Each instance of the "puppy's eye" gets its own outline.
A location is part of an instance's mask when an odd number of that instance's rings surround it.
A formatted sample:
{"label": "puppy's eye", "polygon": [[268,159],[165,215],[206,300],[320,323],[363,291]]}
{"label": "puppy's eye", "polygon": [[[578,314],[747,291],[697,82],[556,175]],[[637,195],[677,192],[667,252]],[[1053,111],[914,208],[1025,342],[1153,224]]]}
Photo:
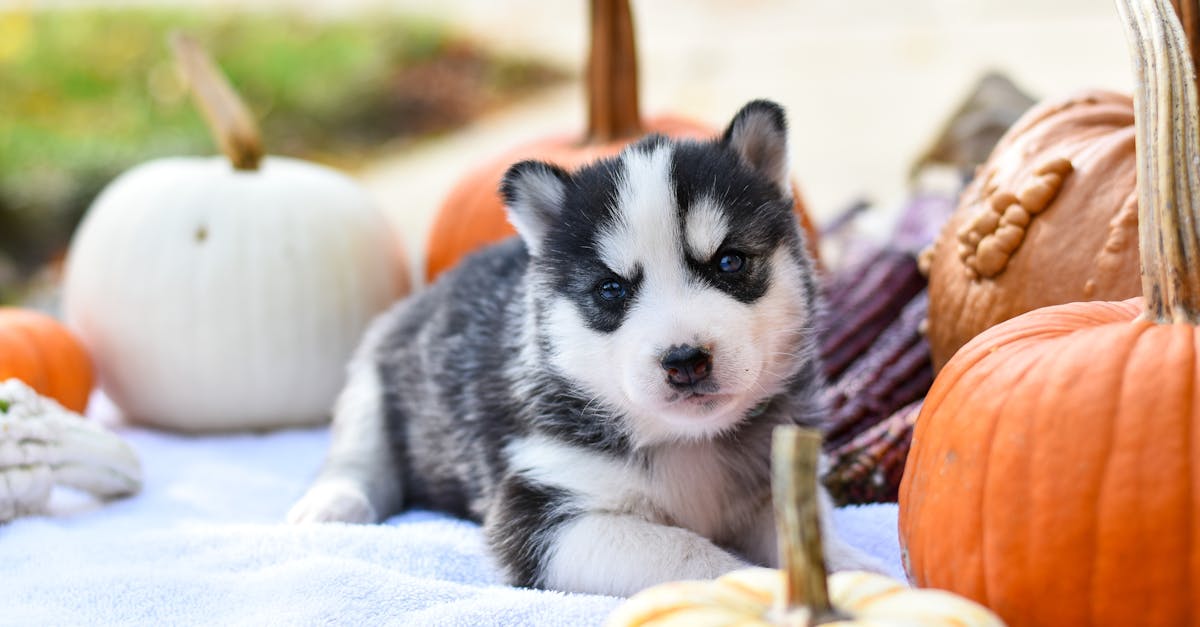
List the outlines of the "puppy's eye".
{"label": "puppy's eye", "polygon": [[746,265],[746,259],[744,255],[740,253],[731,251],[722,254],[718,259],[717,266],[722,273],[737,273],[743,270]]}
{"label": "puppy's eye", "polygon": [[599,296],[603,299],[609,301],[617,301],[623,299],[627,296],[627,288],[621,281],[609,279],[603,282],[596,288]]}

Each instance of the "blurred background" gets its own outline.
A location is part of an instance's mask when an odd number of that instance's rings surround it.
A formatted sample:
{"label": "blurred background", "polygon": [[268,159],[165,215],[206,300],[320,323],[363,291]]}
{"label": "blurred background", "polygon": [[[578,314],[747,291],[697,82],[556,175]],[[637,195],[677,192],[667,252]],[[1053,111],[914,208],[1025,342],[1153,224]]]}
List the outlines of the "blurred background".
{"label": "blurred background", "polygon": [[[165,32],[182,27],[206,44],[260,119],[268,152],[310,159],[343,169],[359,179],[391,217],[419,277],[425,234],[444,193],[471,167],[516,145],[550,134],[582,130],[585,110],[581,81],[588,44],[588,6],[584,0],[220,0],[98,1],[0,0],[0,301],[53,308],[58,266],[75,225],[97,192],[115,176],[141,161],[168,155],[216,154],[215,147],[176,74],[165,43]],[[968,173],[977,155],[963,154],[966,136],[986,147],[1030,102],[1092,86],[1128,91],[1131,81],[1126,49],[1111,2],[1099,0],[634,0],[633,7],[640,62],[643,113],[677,113],[721,128],[745,100],[773,98],[790,112],[793,172],[818,223],[829,221],[855,202],[879,209],[880,216],[912,194],[918,164],[945,161],[953,177]]]}

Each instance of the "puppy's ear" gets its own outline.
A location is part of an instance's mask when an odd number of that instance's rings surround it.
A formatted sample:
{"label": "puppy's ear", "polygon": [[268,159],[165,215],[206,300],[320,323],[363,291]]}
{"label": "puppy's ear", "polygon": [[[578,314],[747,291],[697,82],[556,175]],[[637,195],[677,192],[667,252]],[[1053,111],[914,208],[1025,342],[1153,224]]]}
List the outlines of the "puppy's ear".
{"label": "puppy's ear", "polygon": [[791,197],[788,169],[787,126],[784,110],[778,104],[765,100],[755,100],[745,105],[736,115],[720,140],[735,151],[745,163],[777,186],[785,197]]}
{"label": "puppy's ear", "polygon": [[538,256],[542,253],[544,240],[551,225],[559,220],[565,198],[566,185],[570,178],[568,173],[561,168],[542,162],[530,160],[513,164],[506,173],[499,189],[506,206],[508,218],[524,241],[532,256]]}

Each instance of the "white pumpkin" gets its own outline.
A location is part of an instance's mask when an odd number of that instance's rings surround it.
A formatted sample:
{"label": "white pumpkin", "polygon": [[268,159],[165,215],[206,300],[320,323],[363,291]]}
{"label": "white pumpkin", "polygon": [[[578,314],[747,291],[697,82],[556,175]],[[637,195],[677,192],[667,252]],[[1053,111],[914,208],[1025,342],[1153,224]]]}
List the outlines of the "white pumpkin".
{"label": "white pumpkin", "polygon": [[[313,424],[325,421],[344,378],[344,367],[370,319],[407,290],[408,279],[394,232],[358,184],[334,170],[299,160],[256,156],[257,132],[250,121],[249,142],[220,140],[230,158],[169,158],[142,164],[119,177],[94,201],[72,241],[65,270],[64,307],[67,320],[91,351],[105,391],[131,420],[149,425],[194,432],[269,428]],[[211,75],[191,79],[211,82]]]}
{"label": "white pumpkin", "polygon": [[97,198],[72,242],[66,267],[64,302],[66,318],[93,354],[103,388],[130,419],[149,425],[191,431],[264,428],[317,423],[325,419],[344,379],[343,369],[369,320],[400,295],[405,279],[396,244],[387,222],[355,182],[327,168],[291,159],[267,158],[258,171],[235,171],[224,158],[172,158],[145,163],[119,177]]}

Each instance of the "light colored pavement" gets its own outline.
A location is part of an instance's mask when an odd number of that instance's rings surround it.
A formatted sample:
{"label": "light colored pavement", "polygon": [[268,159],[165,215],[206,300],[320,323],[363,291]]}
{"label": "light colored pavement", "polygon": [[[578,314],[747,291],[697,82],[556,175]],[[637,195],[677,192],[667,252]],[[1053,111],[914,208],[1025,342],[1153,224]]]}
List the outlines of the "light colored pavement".
{"label": "light colored pavement", "polygon": [[[865,196],[886,207],[903,199],[907,169],[975,81],[986,69],[999,69],[1035,96],[1062,94],[1087,86],[1128,90],[1131,81],[1126,49],[1112,2],[1102,0],[632,0],[638,37],[644,112],[679,112],[720,127],[746,100],[765,96],[781,103],[790,111],[793,169],[818,222],[855,197]],[[418,259],[433,211],[448,188],[468,167],[529,139],[582,127],[584,111],[581,90],[576,85],[538,95],[458,131],[408,148],[357,173],[396,221],[414,259]],[[568,68],[582,68],[586,47],[586,0],[254,0],[127,0],[121,3],[300,9],[320,14],[380,11],[414,12],[447,21],[498,49],[541,55]],[[32,0],[35,5],[113,4],[115,0]],[[0,0],[0,5],[28,5],[28,0]]]}

